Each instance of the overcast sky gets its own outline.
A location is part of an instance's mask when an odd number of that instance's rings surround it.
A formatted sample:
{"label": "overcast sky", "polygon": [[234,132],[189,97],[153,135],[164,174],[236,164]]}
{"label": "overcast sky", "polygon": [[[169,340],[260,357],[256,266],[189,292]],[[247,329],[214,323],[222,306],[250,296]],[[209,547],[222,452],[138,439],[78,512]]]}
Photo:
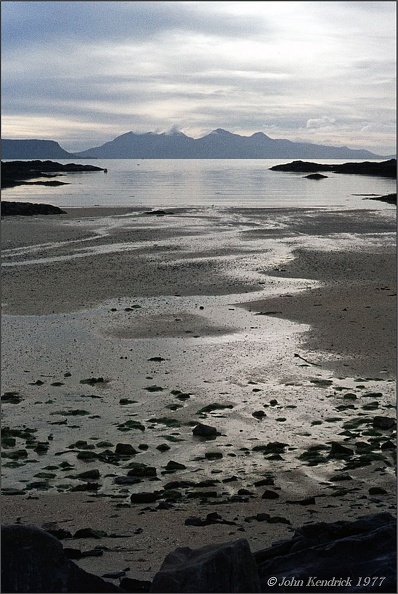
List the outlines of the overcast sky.
{"label": "overcast sky", "polygon": [[261,130],[272,137],[354,148],[365,148],[384,156],[395,152],[396,89],[396,1],[333,1],[179,2],[156,1],[52,1],[33,2],[1,0],[2,137],[55,139],[67,150],[81,150],[102,144],[127,131],[138,132],[180,130],[196,139],[219,127],[245,136]]}

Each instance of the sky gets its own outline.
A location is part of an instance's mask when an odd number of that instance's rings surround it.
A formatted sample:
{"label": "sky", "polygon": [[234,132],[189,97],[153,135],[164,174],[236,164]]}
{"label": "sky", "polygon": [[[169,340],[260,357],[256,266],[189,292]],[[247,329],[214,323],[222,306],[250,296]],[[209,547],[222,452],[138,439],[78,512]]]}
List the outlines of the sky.
{"label": "sky", "polygon": [[219,127],[246,137],[260,131],[273,138],[370,150],[380,155],[396,154],[396,1],[198,1],[15,1],[1,0],[1,138],[35,138],[57,140],[64,149],[72,152],[101,145],[126,132],[171,132],[177,130],[198,139]]}

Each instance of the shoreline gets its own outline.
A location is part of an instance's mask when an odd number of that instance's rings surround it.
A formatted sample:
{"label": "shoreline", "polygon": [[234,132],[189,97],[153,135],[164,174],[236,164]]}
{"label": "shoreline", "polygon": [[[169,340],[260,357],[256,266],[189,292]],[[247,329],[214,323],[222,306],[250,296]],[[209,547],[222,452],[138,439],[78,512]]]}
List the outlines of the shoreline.
{"label": "shoreline", "polygon": [[[3,402],[4,425],[17,429],[26,424],[37,431],[33,445],[46,444],[41,453],[33,451],[24,437],[17,436],[15,445],[2,451],[26,450],[27,457],[8,459],[3,487],[17,488],[21,495],[3,494],[3,523],[49,524],[72,531],[89,526],[120,536],[64,542],[64,546],[77,546],[83,550],[104,544],[103,555],[77,561],[85,570],[99,574],[129,566],[131,578],[152,579],[166,554],[178,546],[195,546],[247,537],[253,551],[263,549],[304,523],[345,519],[395,509],[394,463],[391,452],[380,447],[394,437],[393,430],[372,427],[375,416],[393,417],[395,364],[393,337],[395,320],[394,222],[388,212],[330,212],[294,209],[281,216],[281,209],[219,209],[175,209],[164,216],[145,214],[144,209],[80,209],[61,217],[3,220],[3,300],[3,392],[16,392],[17,403]],[[84,461],[77,456],[85,447],[69,447],[84,439],[94,452],[100,442],[131,444],[139,453],[110,465],[99,459]],[[114,484],[133,461],[157,467],[157,479],[144,478],[135,486]],[[203,516],[214,511],[234,525],[185,526],[188,516]],[[192,427],[197,421],[217,427],[222,435],[214,441],[194,441]],[[89,470],[100,469],[98,495],[71,490],[91,484],[75,476]],[[195,485],[174,487],[180,494],[168,510],[157,507],[169,500],[161,491],[169,481],[192,481]],[[149,505],[129,503],[131,493],[159,490],[159,500]],[[330,458],[331,443],[337,440],[353,451],[349,458]],[[245,519],[262,512],[288,520],[290,524]],[[287,444],[280,453],[256,451],[254,447],[279,442]],[[121,432],[116,428],[128,420],[138,420],[146,429]],[[302,457],[316,444],[327,449],[310,464]],[[166,464],[171,459],[186,467],[167,475]],[[103,385],[86,386],[81,380],[104,377]],[[198,414],[199,409],[217,403],[225,408]],[[215,490],[216,496],[190,498],[189,493],[202,493]],[[272,501],[261,497],[266,489],[278,494]],[[357,442],[367,444],[368,465]],[[288,503],[314,497],[314,503],[303,505]],[[352,476],[345,483],[333,480],[342,473]],[[386,492],[377,496],[368,491],[375,485]],[[174,426],[151,420],[172,417]],[[87,410],[84,416],[64,414],[74,410]],[[204,454],[214,452],[223,456],[212,460]],[[171,449],[162,452],[156,448],[163,443]],[[265,418],[252,416],[262,410]],[[255,485],[263,479],[271,484]]]}

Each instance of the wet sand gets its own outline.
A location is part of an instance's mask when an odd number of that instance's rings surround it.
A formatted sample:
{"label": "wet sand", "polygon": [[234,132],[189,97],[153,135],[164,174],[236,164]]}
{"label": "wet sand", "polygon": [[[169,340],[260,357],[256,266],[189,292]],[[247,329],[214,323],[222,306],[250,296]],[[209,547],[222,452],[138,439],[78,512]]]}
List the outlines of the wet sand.
{"label": "wet sand", "polygon": [[[78,564],[96,574],[129,568],[127,576],[151,580],[166,554],[177,546],[194,546],[247,537],[253,550],[263,549],[304,523],[345,519],[396,508],[393,450],[381,446],[395,437],[394,430],[374,427],[375,415],[395,418],[396,318],[395,211],[211,209],[175,209],[163,216],[140,209],[73,209],[61,216],[4,219],[2,225],[3,277],[2,394],[15,392],[3,401],[3,426],[11,428],[10,441],[3,444],[3,523],[19,522],[74,531],[88,526],[108,533],[102,539],[65,539],[63,544],[85,550],[103,546],[103,556],[81,559]],[[115,479],[125,476],[134,461],[156,467],[156,474],[134,485],[123,485]],[[216,427],[221,435],[211,442],[193,437],[192,428],[198,421]],[[183,523],[190,516],[204,517],[215,510],[228,522],[196,527]],[[131,493],[159,491],[159,499],[154,504],[130,504]],[[168,497],[161,492],[173,480],[180,495],[170,509],[159,509]],[[131,444],[137,453],[129,458],[111,459],[117,443]],[[352,456],[331,457],[331,443],[337,441],[352,450]],[[250,519],[263,512],[280,519],[272,523]],[[99,478],[90,481],[77,475],[89,470],[98,470]],[[169,460],[185,465],[184,469],[168,471]],[[78,456],[83,451],[104,454],[92,459]],[[278,494],[274,500],[261,497],[266,489]],[[318,456],[310,455],[312,446],[320,447]],[[380,495],[369,493],[370,487],[380,487]],[[315,496],[315,503],[296,503]],[[142,428],[128,426],[127,421],[136,421]],[[91,377],[104,380],[86,384]],[[352,478],[339,482],[342,473]]]}

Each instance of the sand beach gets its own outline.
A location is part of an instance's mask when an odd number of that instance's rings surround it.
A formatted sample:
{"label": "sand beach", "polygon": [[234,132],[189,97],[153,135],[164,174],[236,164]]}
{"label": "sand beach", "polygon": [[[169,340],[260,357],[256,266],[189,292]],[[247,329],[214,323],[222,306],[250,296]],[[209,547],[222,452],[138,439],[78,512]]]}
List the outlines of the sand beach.
{"label": "sand beach", "polygon": [[[306,523],[350,519],[382,511],[395,512],[395,426],[396,370],[396,209],[366,210],[182,207],[161,211],[127,208],[67,209],[67,214],[2,219],[2,390],[3,440],[2,524],[31,524],[48,529],[68,531],[62,545],[94,553],[75,561],[83,568],[100,576],[115,571],[141,580],[152,580],[167,553],[179,546],[196,547],[245,537],[255,552],[291,535],[294,529]],[[194,435],[193,430],[199,423],[214,427],[218,434],[212,439]],[[73,538],[83,527],[104,532],[95,536]],[[213,520],[194,526],[187,518],[205,519],[214,512]]]}

